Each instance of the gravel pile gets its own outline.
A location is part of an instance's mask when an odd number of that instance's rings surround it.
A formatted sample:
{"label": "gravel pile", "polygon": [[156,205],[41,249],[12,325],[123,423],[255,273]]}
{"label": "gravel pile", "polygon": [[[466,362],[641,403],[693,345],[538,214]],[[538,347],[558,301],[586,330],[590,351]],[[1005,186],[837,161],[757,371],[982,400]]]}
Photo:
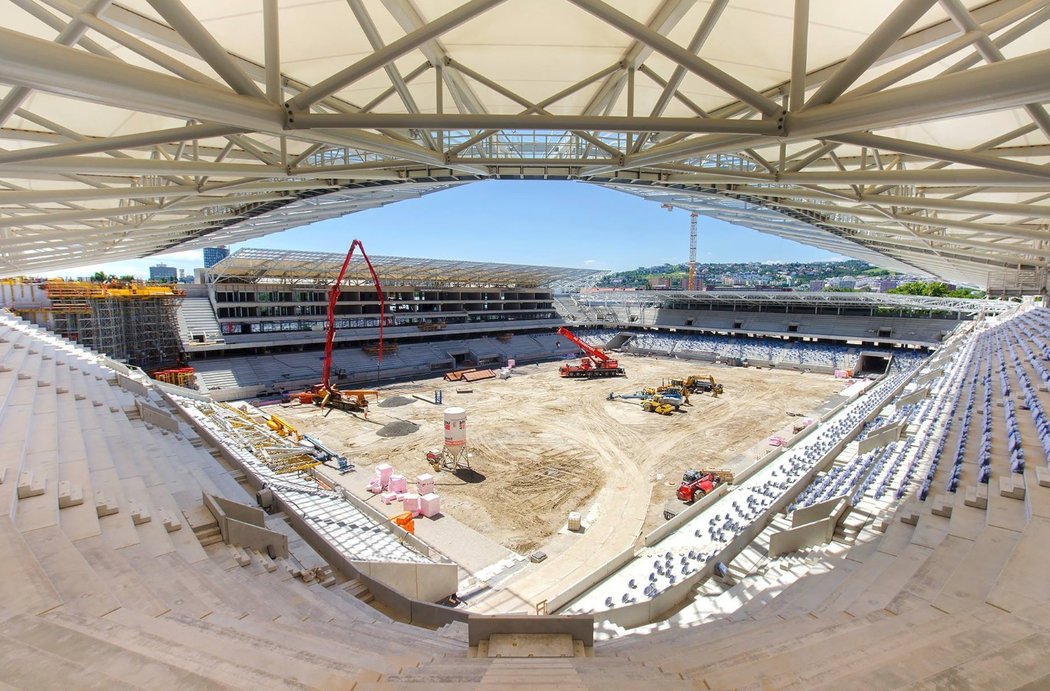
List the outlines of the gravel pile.
{"label": "gravel pile", "polygon": [[395,437],[404,436],[415,432],[419,429],[419,425],[406,421],[394,421],[385,425],[375,433],[382,437]]}
{"label": "gravel pile", "polygon": [[384,408],[398,407],[413,403],[417,399],[401,396],[393,396],[381,400],[377,405]]}

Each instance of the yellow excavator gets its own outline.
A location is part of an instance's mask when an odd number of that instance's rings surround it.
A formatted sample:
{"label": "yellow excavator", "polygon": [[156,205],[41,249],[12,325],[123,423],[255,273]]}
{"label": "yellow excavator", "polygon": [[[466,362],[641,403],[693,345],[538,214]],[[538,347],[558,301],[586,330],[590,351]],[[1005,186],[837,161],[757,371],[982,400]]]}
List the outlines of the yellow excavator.
{"label": "yellow excavator", "polygon": [[701,374],[699,375],[691,375],[683,379],[670,379],[670,385],[680,387],[694,393],[705,393],[710,392],[713,397],[717,397],[723,393],[723,388],[722,384],[716,382],[712,374]]}

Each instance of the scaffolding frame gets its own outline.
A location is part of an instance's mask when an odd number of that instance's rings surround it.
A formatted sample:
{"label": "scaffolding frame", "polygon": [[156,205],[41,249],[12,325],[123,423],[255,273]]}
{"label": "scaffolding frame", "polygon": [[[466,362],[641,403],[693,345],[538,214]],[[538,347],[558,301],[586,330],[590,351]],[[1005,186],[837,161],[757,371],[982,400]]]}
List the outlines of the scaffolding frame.
{"label": "scaffolding frame", "polygon": [[135,283],[115,285],[75,281],[51,280],[44,285],[50,303],[45,307],[51,316],[51,327],[57,334],[117,360],[128,362],[148,370],[174,366],[181,362],[182,349],[176,318],[177,310],[184,293],[169,286],[151,286]]}

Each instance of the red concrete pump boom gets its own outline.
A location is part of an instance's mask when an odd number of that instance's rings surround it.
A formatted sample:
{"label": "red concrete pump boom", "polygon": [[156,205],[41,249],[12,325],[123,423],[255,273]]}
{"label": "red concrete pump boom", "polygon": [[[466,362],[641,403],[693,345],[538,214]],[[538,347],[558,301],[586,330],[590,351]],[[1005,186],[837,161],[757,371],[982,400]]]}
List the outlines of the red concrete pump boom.
{"label": "red concrete pump boom", "polygon": [[377,292],[380,308],[378,362],[382,361],[383,328],[385,319],[385,298],[377,275],[368,257],[362,244],[358,239],[354,239],[351,244],[338,276],[330,291],[328,302],[325,350],[320,388],[329,392],[333,391],[330,381],[332,354],[335,332],[335,307],[341,292],[341,284],[353,255],[355,248],[358,248],[367,266]]}

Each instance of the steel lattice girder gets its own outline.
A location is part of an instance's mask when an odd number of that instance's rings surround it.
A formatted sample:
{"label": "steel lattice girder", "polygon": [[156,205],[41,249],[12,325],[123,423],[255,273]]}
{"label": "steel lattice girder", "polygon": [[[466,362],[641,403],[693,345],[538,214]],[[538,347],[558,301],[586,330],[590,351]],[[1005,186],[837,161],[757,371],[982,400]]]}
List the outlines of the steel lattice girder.
{"label": "steel lattice girder", "polygon": [[[270,0],[231,23],[204,0],[149,0],[155,14],[104,0],[83,7],[68,0],[13,0],[0,10],[0,187],[0,275],[237,241],[487,178],[582,179],[669,203],[870,261],[971,283],[1042,288],[1047,280],[1050,156],[1050,79],[1050,8],[1044,0],[903,0],[892,7],[853,6],[847,18],[822,16],[804,0],[756,16],[726,0],[700,6],[681,0],[652,0],[649,17],[631,17],[603,0],[551,0],[539,14],[517,0],[466,0],[441,6],[441,15],[427,16],[410,0],[357,0],[316,4],[307,12]],[[550,45],[519,46],[515,36],[551,36]],[[750,61],[739,61],[738,45],[761,47]]]}

